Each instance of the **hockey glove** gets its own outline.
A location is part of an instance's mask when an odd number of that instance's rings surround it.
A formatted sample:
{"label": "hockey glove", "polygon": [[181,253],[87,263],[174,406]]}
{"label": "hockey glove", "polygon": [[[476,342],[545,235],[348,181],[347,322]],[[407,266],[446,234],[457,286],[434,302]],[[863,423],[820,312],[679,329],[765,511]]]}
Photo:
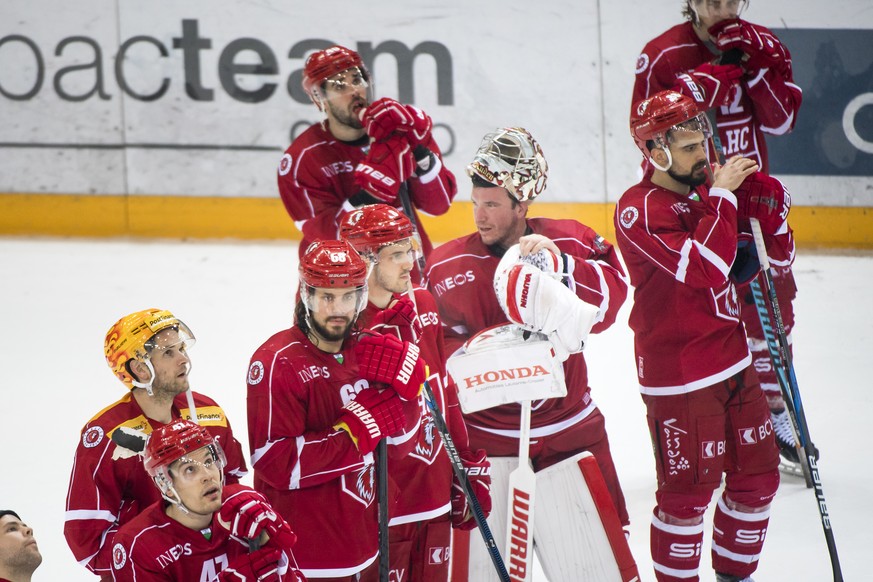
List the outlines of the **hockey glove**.
{"label": "hockey glove", "polygon": [[777,179],[760,172],[755,172],[747,177],[734,192],[737,198],[738,225],[741,231],[750,232],[749,218],[757,218],[760,223],[762,232],[766,234],[780,234],[786,229],[785,225],[791,204],[790,195],[784,185]]}
{"label": "hockey glove", "polygon": [[276,513],[263,496],[258,492],[248,489],[241,489],[224,500],[219,512],[219,523],[228,530],[235,537],[253,540],[258,540],[265,531],[269,535],[271,544],[275,543],[280,548],[289,549],[293,546],[297,538],[286,521]]}
{"label": "hockey glove", "polygon": [[729,274],[731,280],[737,285],[743,285],[752,281],[757,275],[761,269],[753,236],[744,232],[738,233],[737,252]]}
{"label": "hockey glove", "polygon": [[[460,453],[461,460],[470,483],[472,492],[478,501],[486,518],[490,514],[492,506],[490,492],[491,485],[490,464],[483,449],[478,449],[475,454],[470,451],[465,451]],[[470,530],[476,527],[477,523],[473,517],[472,511],[462,487],[456,476],[453,477],[451,503],[451,517],[452,527],[463,530]]]}
{"label": "hockey glove", "polygon": [[418,397],[427,374],[426,365],[420,354],[418,346],[408,341],[402,341],[391,335],[379,334],[368,330],[361,335],[354,349],[357,359],[361,376],[369,381],[389,384],[402,400],[411,400]]}
{"label": "hockey glove", "polygon": [[749,57],[743,65],[748,69],[755,70],[774,67],[780,64],[784,58],[781,48],[781,42],[768,31],[753,24],[739,19],[731,19],[722,21],[709,28],[709,33],[717,46],[723,53],[735,48],[740,50]]}
{"label": "hockey glove", "polygon": [[402,403],[397,394],[390,390],[379,390],[371,388],[360,392],[355,399],[344,406],[343,410],[334,427],[348,432],[361,454],[365,455],[372,452],[383,437],[399,432],[405,425],[405,416],[403,410]]}
{"label": "hockey glove", "polygon": [[416,164],[410,145],[403,136],[395,135],[385,140],[373,142],[370,147],[367,157],[356,166],[354,173],[355,182],[381,202],[394,204],[401,184],[414,174]]}
{"label": "hockey glove", "polygon": [[381,98],[373,103],[360,113],[361,120],[367,133],[373,140],[378,141],[384,140],[396,133],[405,134],[410,145],[414,147],[426,139],[432,128],[432,119],[421,110],[411,105],[406,105],[389,98]]}
{"label": "hockey glove", "polygon": [[374,316],[370,322],[370,327],[384,333],[390,334],[394,333],[403,341],[418,344],[422,333],[422,324],[418,317],[415,306],[408,296],[404,295],[398,299],[391,305]]}
{"label": "hockey glove", "polygon": [[281,552],[278,548],[266,547],[251,553],[241,555],[230,561],[225,569],[219,573],[217,578],[218,582],[280,582],[279,563]]}
{"label": "hockey glove", "polygon": [[743,75],[743,69],[736,65],[715,65],[708,63],[704,63],[691,71],[678,75],[675,90],[691,98],[700,105],[700,109],[708,109],[726,104],[729,97],[731,87],[738,82]]}

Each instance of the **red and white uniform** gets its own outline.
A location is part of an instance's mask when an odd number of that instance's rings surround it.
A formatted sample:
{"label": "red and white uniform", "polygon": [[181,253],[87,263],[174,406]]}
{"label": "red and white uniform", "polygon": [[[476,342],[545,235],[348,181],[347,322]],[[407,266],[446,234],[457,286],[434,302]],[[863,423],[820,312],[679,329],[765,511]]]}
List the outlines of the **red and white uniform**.
{"label": "red and white uniform", "polygon": [[[303,236],[299,248],[300,257],[314,240],[333,240],[339,238],[339,225],[344,214],[354,209],[347,200],[362,189],[354,182],[354,168],[364,159],[369,148],[369,137],[365,136],[354,142],[344,142],[335,138],[326,127],[328,122],[324,121],[311,126],[295,139],[285,152],[278,169],[278,185],[281,198],[288,213]],[[436,162],[429,172],[420,177],[412,176],[407,182],[410,199],[414,207],[430,215],[440,215],[447,212],[457,192],[457,186],[453,174],[442,165],[441,151],[431,135],[428,141],[422,144],[435,154]],[[431,253],[432,245],[416,215],[417,231],[421,237],[425,254]],[[400,208],[399,200],[395,205]]]}
{"label": "red and white uniform", "polygon": [[[615,216],[618,245],[636,291],[628,325],[634,330],[635,363],[655,455],[658,481],[657,500],[651,527],[652,558],[658,581],[697,580],[700,552],[674,552],[679,543],[698,548],[703,539],[703,526],[691,520],[700,519],[725,473],[725,492],[717,507],[712,545],[712,562],[716,571],[747,577],[755,570],[769,521],[769,506],[778,486],[778,456],[768,407],[753,367],[740,314],[737,292],[729,277],[737,245],[736,196],[723,188],[696,188],[697,200],[666,190],[645,178],[619,198]],[[746,513],[730,508],[727,500],[759,511]],[[683,524],[661,519],[661,513],[677,520],[688,520]]]}
{"label": "red and white uniform", "polygon": [[[429,260],[428,283],[440,309],[448,349],[451,353],[467,339],[486,328],[509,323],[498,303],[492,282],[500,257],[482,242],[477,232],[436,247]],[[615,471],[601,414],[592,400],[587,378],[587,367],[583,353],[570,355],[564,366],[568,393],[566,397],[534,402],[531,423],[531,456],[535,469],[539,470],[584,450],[590,450],[596,457],[623,523],[628,522],[623,496]],[[627,295],[627,285],[622,267],[612,245],[589,228],[575,221],[543,218],[527,219],[528,233],[542,234],[554,241],[560,251],[572,258],[571,277],[572,290],[586,302],[600,307],[600,313],[591,333],[600,333],[612,324]],[[521,405],[509,404],[465,415],[472,449],[484,448],[490,456],[517,456]]]}
{"label": "red and white uniform", "polygon": [[[349,577],[373,564],[378,554],[378,523],[375,474],[372,453],[362,456],[347,432],[334,428],[343,407],[370,383],[359,375],[356,358],[348,340],[338,354],[327,353],[317,348],[297,326],[275,334],[256,350],[252,357],[248,375],[248,424],[255,488],[266,496],[273,508],[293,526],[298,538],[294,548],[299,568],[308,578]],[[407,454],[414,443],[414,432],[388,440],[398,444],[398,455]]]}
{"label": "red and white uniform", "polygon": [[[148,507],[136,517],[118,530],[112,544],[112,556],[113,560],[112,579],[118,582],[156,582],[195,581],[212,582],[236,557],[250,553],[247,541],[231,536],[230,532],[219,524],[217,511],[213,517],[212,526],[206,530],[195,530],[183,525],[166,514],[167,502],[158,501]],[[224,488],[223,497],[248,488],[241,485],[231,485]],[[280,581],[287,569],[288,557],[284,555],[280,562]],[[297,580],[296,576],[291,576],[289,580]]]}
{"label": "red and white uniform", "polygon": [[[397,459],[392,455],[389,467],[390,477],[404,489],[391,511],[391,539],[390,560],[397,579],[428,580],[448,579],[451,530],[449,519],[453,470],[441,438],[436,429],[423,389],[419,397],[422,420],[414,450],[406,456]],[[437,305],[431,293],[421,287],[414,290],[419,322],[423,328],[417,344],[429,371],[428,381],[457,449],[463,451],[469,449],[467,432],[454,386],[448,384],[445,347]],[[390,321],[371,326],[377,332],[395,335],[403,340],[410,341],[409,333]],[[358,321],[361,327],[371,327],[370,323],[381,310],[369,302]]]}
{"label": "red and white uniform", "polygon": [[[104,579],[110,579],[112,538],[119,526],[124,525],[149,505],[161,499],[161,495],[144,468],[141,455],[112,459],[118,447],[112,440],[112,433],[122,426],[148,434],[164,424],[147,418],[130,392],[122,398],[95,415],[84,427],[75,454],[66,503],[64,534],[76,560]],[[240,444],[234,437],[230,424],[223,410],[211,399],[194,391],[194,400],[200,422],[220,443],[227,457],[226,482],[232,485],[248,472]],[[172,410],[173,418],[191,419],[186,397],[183,393],[175,398]]]}
{"label": "red and white uniform", "polygon": [[[754,159],[763,173],[770,173],[765,135],[785,135],[793,129],[802,99],[802,90],[794,83],[790,53],[771,31],[760,25],[753,25],[775,43],[784,56],[780,66],[753,72],[732,88],[728,104],[716,109],[716,119],[724,153],[727,158],[737,154]],[[716,58],[714,46],[710,47],[698,38],[690,21],[671,28],[647,44],[637,62],[636,77],[631,105],[662,91],[677,86],[677,76]],[[796,288],[791,266],[795,257],[795,243],[790,227],[785,235],[765,235],[768,256],[775,269],[774,280],[787,334],[794,323],[793,304]],[[749,285],[738,288],[743,319],[750,337],[763,341],[763,335]],[[762,375],[762,387],[777,392],[775,373],[769,363],[769,354],[762,344],[755,355],[756,366]],[[711,162],[717,162],[715,152],[711,152]]]}

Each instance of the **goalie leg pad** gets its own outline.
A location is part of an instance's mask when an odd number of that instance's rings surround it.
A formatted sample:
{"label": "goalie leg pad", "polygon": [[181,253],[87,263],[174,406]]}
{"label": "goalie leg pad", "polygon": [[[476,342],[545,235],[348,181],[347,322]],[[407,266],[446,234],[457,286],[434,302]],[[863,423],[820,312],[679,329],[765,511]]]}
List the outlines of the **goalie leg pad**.
{"label": "goalie leg pad", "polygon": [[547,579],[553,582],[568,581],[626,582],[639,580],[638,572],[610,494],[593,455],[584,451],[536,473],[537,500],[534,515],[534,536],[536,552]]}

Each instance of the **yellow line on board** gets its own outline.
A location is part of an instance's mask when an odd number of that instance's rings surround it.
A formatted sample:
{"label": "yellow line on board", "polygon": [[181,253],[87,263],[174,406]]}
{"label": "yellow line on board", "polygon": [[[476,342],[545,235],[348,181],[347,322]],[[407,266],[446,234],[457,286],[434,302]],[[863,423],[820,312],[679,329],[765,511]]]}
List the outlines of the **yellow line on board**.
{"label": "yellow line on board", "polygon": [[[295,240],[301,238],[279,199],[267,198],[173,196],[141,195],[135,196],[101,195],[20,194],[0,194],[0,234],[89,237],[112,237],[127,236],[153,238],[270,240]],[[790,221],[799,246],[807,248],[846,248],[873,249],[873,207],[834,207],[798,206],[792,208]],[[539,201],[530,206],[530,215],[575,219],[589,226],[610,241],[616,239],[613,224],[614,203],[552,203]],[[473,232],[472,204],[466,201],[457,201],[446,215],[436,217],[422,216],[425,228],[434,241],[446,241]]]}

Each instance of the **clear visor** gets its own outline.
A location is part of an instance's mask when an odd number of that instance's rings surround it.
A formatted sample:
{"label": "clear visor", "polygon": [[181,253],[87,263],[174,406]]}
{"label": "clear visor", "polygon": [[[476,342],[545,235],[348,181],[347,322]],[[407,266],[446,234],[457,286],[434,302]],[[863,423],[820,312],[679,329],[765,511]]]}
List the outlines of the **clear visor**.
{"label": "clear visor", "polygon": [[747,6],[747,0],[691,0],[690,7],[697,13],[698,17],[707,20],[711,25],[726,19],[738,18]]}
{"label": "clear visor", "polygon": [[400,264],[413,263],[422,255],[421,250],[421,244],[417,236],[413,236],[380,247],[374,259],[374,263],[385,263]]}
{"label": "clear visor", "polygon": [[354,288],[341,288],[337,289],[325,288],[313,288],[303,285],[301,289],[301,298],[307,310],[314,313],[343,315],[353,311],[355,316],[363,310],[367,301],[367,285]]}
{"label": "clear visor", "polygon": [[372,96],[372,90],[370,82],[367,79],[367,75],[358,67],[352,67],[327,79],[323,84],[322,88],[318,88],[316,91],[321,99],[328,99],[333,96],[344,96],[354,93],[358,93],[370,101]]}
{"label": "clear visor", "polygon": [[173,481],[179,483],[193,483],[201,481],[208,476],[220,477],[227,462],[223,450],[219,444],[215,443],[180,458],[170,465]]}
{"label": "clear visor", "polygon": [[[689,139],[693,139],[697,133],[701,133],[704,140],[708,140],[712,135],[711,127],[708,119],[705,114],[701,113],[695,117],[676,125],[672,126],[666,133],[656,136],[655,141],[658,146],[665,148],[669,145],[681,141],[685,141]],[[666,144],[664,140],[666,136]]]}
{"label": "clear visor", "polygon": [[145,342],[144,347],[149,356],[153,355],[158,352],[174,349],[186,351],[192,347],[195,343],[196,339],[187,325],[179,321],[178,324],[164,329],[158,332]]}

